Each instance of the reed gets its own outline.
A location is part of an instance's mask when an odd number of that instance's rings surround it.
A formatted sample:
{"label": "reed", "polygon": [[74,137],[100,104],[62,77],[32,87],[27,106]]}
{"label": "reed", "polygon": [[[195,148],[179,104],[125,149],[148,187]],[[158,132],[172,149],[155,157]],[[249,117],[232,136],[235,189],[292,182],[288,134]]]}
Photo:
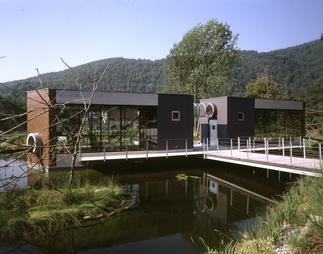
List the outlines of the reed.
{"label": "reed", "polygon": [[55,232],[71,225],[79,224],[88,219],[92,219],[109,214],[117,209],[130,197],[121,186],[118,186],[114,179],[110,180],[97,185],[86,184],[82,187],[69,189],[70,188],[62,189],[59,191],[51,189],[42,189],[38,190],[32,189],[16,189],[11,191],[0,193],[0,242],[17,239],[38,237],[42,235]]}
{"label": "reed", "polygon": [[[289,234],[287,242],[292,249],[296,249],[300,252],[310,250],[320,254],[323,250],[323,179],[322,175],[319,177],[308,177],[300,178],[296,183],[292,185],[287,193],[283,195],[281,201],[269,208],[267,215],[265,219],[260,219],[258,225],[252,228],[246,229],[241,240],[230,247],[230,253],[273,253],[276,243],[282,239],[284,235]],[[306,236],[300,240],[299,236],[301,229],[306,226],[310,228]],[[293,228],[290,232],[286,232],[286,228]]]}
{"label": "reed", "polygon": [[[300,178],[297,182],[290,186],[289,191],[283,195],[281,201],[269,208],[265,218],[259,218],[259,223],[250,227],[243,232],[240,240],[230,244],[225,251],[221,251],[209,250],[208,253],[238,253],[242,254],[246,253],[273,253],[277,243],[283,239],[283,236],[288,237],[287,242],[292,249],[298,251],[297,253],[318,253],[323,253],[323,170],[321,170],[321,176],[317,177],[308,177]],[[300,232],[303,227],[308,227],[309,230],[306,236],[300,239]],[[285,231],[290,229],[290,233]]]}

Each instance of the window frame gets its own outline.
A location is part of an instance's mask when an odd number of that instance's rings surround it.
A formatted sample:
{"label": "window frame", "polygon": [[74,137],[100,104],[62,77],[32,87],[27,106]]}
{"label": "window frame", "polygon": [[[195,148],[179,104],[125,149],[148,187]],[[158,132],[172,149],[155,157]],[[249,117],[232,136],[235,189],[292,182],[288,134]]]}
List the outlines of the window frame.
{"label": "window frame", "polygon": [[172,121],[180,121],[180,111],[176,110],[174,111],[172,111]]}
{"label": "window frame", "polygon": [[243,112],[237,112],[237,120],[240,121],[244,121],[245,120],[245,116]]}

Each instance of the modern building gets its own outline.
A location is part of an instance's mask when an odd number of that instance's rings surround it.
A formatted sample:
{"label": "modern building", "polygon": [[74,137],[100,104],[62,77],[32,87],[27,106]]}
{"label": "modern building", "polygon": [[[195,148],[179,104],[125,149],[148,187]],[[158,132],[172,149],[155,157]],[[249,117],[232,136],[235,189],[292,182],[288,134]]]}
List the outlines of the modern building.
{"label": "modern building", "polygon": [[45,167],[56,166],[58,162],[57,153],[67,153],[67,149],[74,150],[73,141],[77,135],[83,136],[79,145],[82,152],[114,152],[127,150],[131,151],[150,150],[165,150],[166,146],[168,150],[177,149],[193,149],[193,96],[189,95],[132,93],[120,92],[98,92],[56,89],[45,89],[27,92],[27,129],[28,135],[27,144],[33,147],[31,161],[38,161],[41,156],[42,163]]}
{"label": "modern building", "polygon": [[274,138],[280,137],[285,138],[305,136],[305,103],[301,101],[271,100],[248,98],[229,97],[229,96],[204,99],[197,104],[193,104],[193,95],[135,93],[119,92],[97,92],[60,89],[43,89],[27,92],[27,144],[32,147],[29,156],[29,161],[40,164],[47,169],[63,165],[68,166],[70,162],[69,154],[158,150],[163,151],[180,150],[193,151],[193,144],[194,120],[199,119],[200,123],[200,139],[203,144],[207,138],[210,147],[225,143],[230,139],[245,138],[261,139],[265,137]]}
{"label": "modern building", "polygon": [[[208,112],[208,105],[214,107],[214,113],[212,117],[204,117],[200,118],[201,126],[201,139],[211,138],[212,132],[212,128],[215,128],[218,140],[223,140],[253,137],[251,138],[261,139],[265,137],[270,138],[285,138],[305,136],[305,102],[301,101],[281,100],[246,98],[245,98],[225,96],[223,97],[210,98],[201,100],[201,104],[206,105],[201,111]],[[213,127],[215,123],[217,126]]]}

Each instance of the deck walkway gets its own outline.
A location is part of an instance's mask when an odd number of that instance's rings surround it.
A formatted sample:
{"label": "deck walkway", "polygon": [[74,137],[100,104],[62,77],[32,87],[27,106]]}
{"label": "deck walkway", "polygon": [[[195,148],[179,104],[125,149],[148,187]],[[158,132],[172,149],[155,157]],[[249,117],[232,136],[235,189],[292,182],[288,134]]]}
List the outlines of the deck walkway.
{"label": "deck walkway", "polygon": [[207,153],[205,158],[207,159],[236,164],[266,169],[298,174],[314,176],[320,174],[320,160],[318,159],[295,157],[277,155],[252,152],[248,151],[228,150],[221,150],[219,151],[210,151]]}
{"label": "deck walkway", "polygon": [[259,153],[259,148],[257,152],[253,152],[241,149],[241,150],[236,149],[210,150],[211,149],[206,150],[201,147],[196,147],[190,150],[153,151],[131,151],[127,152],[85,153],[81,154],[80,158],[80,162],[106,162],[112,160],[124,160],[143,159],[176,157],[199,156],[205,159],[254,167],[291,173],[304,175],[315,176],[320,174],[321,161],[317,159],[285,156],[261,153]]}

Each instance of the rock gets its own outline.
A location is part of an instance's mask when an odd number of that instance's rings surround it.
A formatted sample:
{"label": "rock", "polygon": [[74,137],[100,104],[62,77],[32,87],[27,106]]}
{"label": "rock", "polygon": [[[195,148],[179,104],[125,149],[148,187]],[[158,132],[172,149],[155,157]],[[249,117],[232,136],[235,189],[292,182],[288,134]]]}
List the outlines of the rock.
{"label": "rock", "polygon": [[306,236],[306,234],[307,236],[309,232],[309,228],[310,227],[307,226],[303,227],[298,237],[298,241],[299,241],[305,238]]}

